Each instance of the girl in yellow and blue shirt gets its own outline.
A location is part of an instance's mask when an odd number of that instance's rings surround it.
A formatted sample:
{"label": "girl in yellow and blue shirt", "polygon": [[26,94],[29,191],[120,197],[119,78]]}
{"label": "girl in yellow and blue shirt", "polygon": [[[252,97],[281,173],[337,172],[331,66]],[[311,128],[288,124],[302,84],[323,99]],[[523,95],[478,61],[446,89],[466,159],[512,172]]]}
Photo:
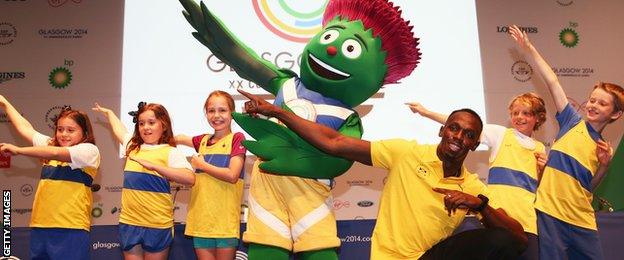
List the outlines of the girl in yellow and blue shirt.
{"label": "girl in yellow and blue shirt", "polygon": [[171,197],[170,181],[192,186],[196,180],[190,165],[184,156],[176,147],[171,121],[167,111],[162,105],[140,102],[137,111],[132,113],[135,118],[134,132],[130,134],[115,114],[109,109],[100,106],[96,103],[93,109],[106,115],[114,135],[121,144],[125,152],[126,162],[124,169],[124,180],[122,192],[122,209],[119,221],[119,226],[121,245],[125,259],[167,259],[169,247],[173,240],[173,201]]}
{"label": "girl in yellow and blue shirt", "polygon": [[91,223],[90,215],[92,200],[91,186],[96,175],[100,162],[99,150],[95,145],[95,141],[90,121],[86,114],[66,106],[55,119],[55,132],[53,137],[46,136],[36,131],[33,127],[4,97],[0,95],[0,105],[6,112],[10,120],[22,137],[34,145],[27,147],[20,147],[5,143],[0,143],[0,151],[12,155],[24,155],[44,160],[41,172],[41,178],[36,190],[30,224],[31,230],[30,259],[90,259],[90,239],[89,234]]}
{"label": "girl in yellow and blue shirt", "polygon": [[242,145],[245,136],[240,132],[232,133],[231,129],[232,113],[235,109],[234,101],[228,93],[221,91],[213,91],[207,98],[204,105],[204,109],[207,121],[214,130],[214,134],[204,134],[193,137],[182,135],[176,136],[176,141],[180,144],[191,146],[199,153],[191,158],[191,162],[196,171],[196,182],[192,189],[186,222],[185,234],[192,237],[195,250],[198,259],[206,259],[229,260],[234,258],[239,241],[240,229],[241,202],[243,193],[244,165],[246,149]]}

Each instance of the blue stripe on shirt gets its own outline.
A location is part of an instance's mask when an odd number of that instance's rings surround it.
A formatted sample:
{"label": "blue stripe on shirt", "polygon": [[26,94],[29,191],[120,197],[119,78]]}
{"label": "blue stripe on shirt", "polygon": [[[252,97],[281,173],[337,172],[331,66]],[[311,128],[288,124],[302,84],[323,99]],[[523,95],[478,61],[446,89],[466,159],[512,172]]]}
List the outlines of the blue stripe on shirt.
{"label": "blue stripe on shirt", "polygon": [[531,177],[527,174],[523,172],[502,167],[494,167],[489,170],[488,184],[500,184],[512,186],[522,188],[532,193],[535,193],[537,188],[537,180]]}
{"label": "blue stripe on shirt", "polygon": [[155,192],[166,193],[170,193],[170,184],[165,178],[158,176],[146,173],[130,171],[124,171],[124,188],[136,190]]}
{"label": "blue stripe on shirt", "polygon": [[88,187],[91,187],[93,181],[92,177],[80,169],[74,169],[72,170],[70,166],[56,166],[44,165],[42,169],[41,175],[41,179],[60,180],[81,183]]}
{"label": "blue stripe on shirt", "polygon": [[591,193],[592,191],[591,185],[591,181],[593,177],[591,171],[584,166],[577,160],[571,156],[560,151],[554,150],[550,150],[547,166],[556,169],[569,175],[578,181],[584,189]]}

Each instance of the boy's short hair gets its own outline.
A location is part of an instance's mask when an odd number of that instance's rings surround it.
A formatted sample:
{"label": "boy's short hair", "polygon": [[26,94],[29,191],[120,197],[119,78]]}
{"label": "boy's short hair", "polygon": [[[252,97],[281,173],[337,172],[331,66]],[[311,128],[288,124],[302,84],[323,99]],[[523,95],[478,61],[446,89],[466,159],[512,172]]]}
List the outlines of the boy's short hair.
{"label": "boy's short hair", "polygon": [[[623,113],[624,111],[624,88],[616,84],[605,82],[599,82],[594,86],[594,90],[599,88],[605,91],[610,94],[613,98],[614,102],[614,113],[622,111]],[[610,124],[612,122],[618,119],[614,119],[609,121]]]}
{"label": "boy's short hair", "polygon": [[531,112],[536,118],[537,116],[537,121],[533,129],[534,130],[538,130],[541,125],[546,121],[546,109],[544,100],[540,96],[532,92],[528,92],[514,97],[509,103],[508,108],[510,110],[515,102],[520,102],[530,107]]}

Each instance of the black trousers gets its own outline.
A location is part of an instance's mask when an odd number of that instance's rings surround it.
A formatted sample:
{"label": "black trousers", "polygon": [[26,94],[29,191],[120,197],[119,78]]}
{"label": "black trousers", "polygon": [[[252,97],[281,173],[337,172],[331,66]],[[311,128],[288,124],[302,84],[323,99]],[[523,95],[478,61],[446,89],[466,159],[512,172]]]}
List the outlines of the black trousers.
{"label": "black trousers", "polygon": [[476,229],[463,232],[454,235],[440,242],[427,251],[421,258],[426,260],[451,259],[516,259],[525,248],[518,248],[510,232],[501,228],[484,228],[482,229]]}

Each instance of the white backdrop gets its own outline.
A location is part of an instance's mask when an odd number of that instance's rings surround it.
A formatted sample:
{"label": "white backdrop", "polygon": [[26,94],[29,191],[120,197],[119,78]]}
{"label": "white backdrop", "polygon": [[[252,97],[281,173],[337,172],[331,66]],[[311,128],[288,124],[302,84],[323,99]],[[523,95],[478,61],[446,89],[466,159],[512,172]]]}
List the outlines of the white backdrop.
{"label": "white backdrop", "polygon": [[[93,225],[116,224],[120,206],[123,161],[117,157],[117,147],[102,116],[89,111],[95,101],[120,112],[128,127],[131,118],[124,113],[135,109],[138,101],[161,102],[170,110],[176,133],[197,134],[210,130],[200,110],[206,95],[216,88],[233,93],[241,78],[227,69],[221,71],[216,60],[206,61],[211,53],[191,37],[191,29],[180,13],[182,9],[177,1],[129,1],[50,0],[46,1],[0,1],[0,93],[9,99],[40,132],[52,134],[49,119],[65,104],[88,112],[95,127],[97,144],[102,154],[102,166],[96,181],[102,188],[94,194]],[[368,113],[363,116],[366,139],[400,137],[435,143],[438,125],[410,113],[402,102],[416,100],[439,112],[448,112],[461,107],[475,107],[490,123],[507,124],[507,103],[512,96],[527,91],[537,91],[549,103],[543,84],[515,51],[513,42],[504,33],[508,24],[515,23],[528,29],[530,37],[553,67],[562,73],[560,79],[573,103],[581,104],[585,101],[593,83],[602,80],[624,85],[617,61],[624,59],[621,44],[624,37],[624,29],[613,25],[620,24],[618,16],[624,9],[624,2],[615,0],[590,2],[567,0],[497,1],[493,0],[469,1],[417,1],[423,6],[417,7],[414,1],[397,1],[414,25],[414,31],[421,40],[422,61],[412,75],[397,85],[388,86],[378,95],[365,103]],[[279,66],[299,71],[294,61],[304,45],[274,34],[254,10],[252,5],[271,1],[254,0],[222,2],[209,1],[208,5],[241,40]],[[385,179],[384,171],[356,164],[348,173],[336,179],[334,208],[338,219],[370,219],[376,216],[379,195]],[[34,192],[40,175],[39,160],[13,156],[9,168],[0,168],[0,186],[13,191],[13,226],[27,226]],[[0,141],[27,145],[6,121],[6,114],[0,113]],[[472,153],[468,160],[468,167],[482,176],[487,176],[487,151]],[[189,190],[182,186],[176,197],[176,221],[184,222]],[[604,138],[617,145],[624,129],[623,120],[606,128]],[[550,113],[546,124],[536,137],[549,143],[555,136],[554,114]],[[579,42],[558,39],[564,28],[577,34]],[[49,76],[64,71],[71,72],[71,82],[64,81],[58,74],[53,85]],[[467,40],[471,31],[478,30],[479,42]],[[128,15],[138,13],[146,15],[142,20],[130,21]],[[459,14],[452,9],[467,11],[467,18],[458,19]],[[243,89],[261,92],[242,81]],[[254,156],[248,156],[247,169],[251,169]],[[469,12],[477,12],[478,28],[474,21]],[[464,58],[483,64],[462,64]],[[479,105],[484,96],[486,106],[480,109]],[[302,8],[316,8],[313,2]],[[390,119],[394,123],[382,122],[380,118]],[[284,16],[279,17],[285,22],[291,22]]]}

